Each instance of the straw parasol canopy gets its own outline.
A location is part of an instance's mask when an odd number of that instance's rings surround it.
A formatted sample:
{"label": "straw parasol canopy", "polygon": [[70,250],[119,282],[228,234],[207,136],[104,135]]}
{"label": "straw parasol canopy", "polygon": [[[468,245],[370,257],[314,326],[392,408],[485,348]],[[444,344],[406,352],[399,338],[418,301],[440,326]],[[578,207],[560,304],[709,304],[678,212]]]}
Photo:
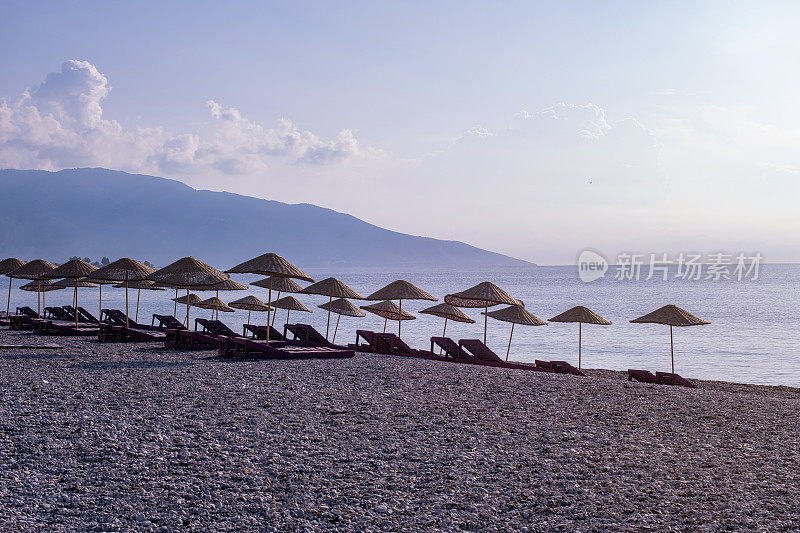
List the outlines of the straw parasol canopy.
{"label": "straw parasol canopy", "polygon": [[366,313],[364,312],[347,299],[342,298],[316,306],[319,308],[327,311],[328,310],[335,314],[353,317],[365,317]]}
{"label": "straw parasol canopy", "polygon": [[[404,280],[396,280],[375,292],[365,298],[367,300],[399,300],[399,309],[402,309],[402,300],[407,299],[437,301],[437,299],[427,292],[413,284]],[[398,337],[401,332],[401,325],[402,321],[398,321]]]}
{"label": "straw parasol canopy", "polygon": [[403,311],[400,307],[389,300],[377,303],[359,307],[364,310],[377,315],[385,319],[384,328],[384,333],[385,331],[388,320],[398,321],[409,320],[414,320],[417,318],[407,311]]}
{"label": "straw parasol canopy", "polygon": [[[289,278],[276,277],[271,280],[272,286],[272,290],[276,291],[279,293],[283,292],[290,293],[299,293],[303,288],[299,283]],[[270,285],[270,278],[269,277],[249,283],[250,285],[259,287],[269,289]]]}
{"label": "straw parasol canopy", "polygon": [[512,297],[507,293],[496,285],[490,282],[486,281],[458,293],[446,295],[444,299],[445,303],[458,307],[473,308],[484,307],[484,344],[486,343],[487,335],[487,317],[488,307],[501,304],[524,307],[524,303]]}
{"label": "straw parasol canopy", "polygon": [[216,296],[200,301],[193,306],[205,309],[210,309],[216,311],[229,312],[233,312],[236,310],[229,306]]}
{"label": "straw parasol canopy", "polygon": [[249,295],[245,297],[228,303],[228,305],[233,308],[251,311],[267,311],[268,305],[253,295]]}
{"label": "straw parasol canopy", "polygon": [[56,285],[52,280],[43,280],[41,281],[32,281],[19,287],[21,290],[31,292],[37,292],[41,293],[64,289],[65,287]]}
{"label": "straw parasol canopy", "polygon": [[133,289],[137,289],[137,299],[135,317],[134,321],[138,323],[138,313],[140,301],[141,290],[165,291],[165,289],[152,281],[144,279],[138,279],[113,285],[114,288],[120,288]]}
{"label": "straw parasol canopy", "polygon": [[[4,274],[10,278],[33,280],[42,280],[42,275],[56,268],[56,265],[45,260],[38,259],[25,263],[18,268],[10,271]],[[37,293],[37,315],[41,318],[41,306]],[[9,294],[7,304],[7,315],[10,309],[10,289],[11,285],[9,285]]]}
{"label": "straw parasol canopy", "polygon": [[583,306],[576,306],[550,319],[549,322],[579,323],[579,336],[578,368],[581,369],[582,334],[582,323],[601,325],[610,325],[613,323],[597,314],[588,308]]}
{"label": "straw parasol canopy", "polygon": [[0,261],[0,275],[6,275],[14,270],[18,269],[25,264],[25,261],[15,258],[8,258]]}
{"label": "straw parasol canopy", "polygon": [[318,306],[317,307],[331,312],[337,315],[337,319],[334,332],[333,338],[331,342],[335,342],[335,338],[338,331],[338,327],[341,316],[358,317],[365,317],[366,313],[361,310],[347,299],[340,298]]}
{"label": "straw parasol canopy", "polygon": [[[229,275],[214,268],[193,257],[185,257],[150,274],[144,278],[162,285],[185,289],[188,296],[190,290],[203,289],[220,283],[229,279]],[[187,301],[186,310],[186,325],[189,326],[189,310],[191,305]]]}
{"label": "straw parasol canopy", "polygon": [[[268,276],[268,301],[268,305],[272,303],[272,284],[274,279],[279,278],[290,278],[303,280],[313,282],[314,280],[299,268],[291,263],[281,256],[274,253],[267,253],[242,263],[228,270],[227,273],[247,273]],[[267,326],[271,325],[270,317],[271,311],[271,307],[267,312]],[[267,345],[269,345],[269,334],[266,340]]]}
{"label": "straw parasol canopy", "polygon": [[540,326],[547,325],[547,323],[526,310],[522,307],[515,305],[489,312],[487,311],[481,312],[486,316],[502,321],[512,323],[507,351],[506,362],[509,356],[512,337],[513,337],[514,326],[517,324],[532,326]]}
{"label": "straw parasol canopy", "polygon": [[71,288],[75,286],[82,288],[91,288],[98,287],[99,285],[88,280],[87,278],[74,280],[66,279],[67,278],[56,281],[52,284],[64,288]]}
{"label": "straw parasol canopy", "polygon": [[250,319],[251,311],[266,312],[269,308],[269,306],[258,298],[252,295],[250,295],[243,298],[228,303],[231,308],[246,310],[248,311],[248,317],[247,322],[249,325]]}
{"label": "straw parasol canopy", "polygon": [[286,324],[288,324],[291,311],[299,311],[312,313],[313,312],[293,296],[287,296],[271,303],[272,308],[285,309],[287,310]]}
{"label": "straw parasol canopy", "polygon": [[7,306],[6,316],[8,317],[10,309],[11,290],[12,286],[13,277],[10,273],[15,270],[18,269],[26,263],[18,258],[8,258],[0,261],[0,275],[7,275],[9,279]]}
{"label": "straw parasol canopy", "polygon": [[[100,280],[110,282],[119,282],[126,290],[126,306],[125,310],[126,318],[126,326],[129,326],[129,307],[128,290],[131,280],[139,280],[144,278],[155,271],[154,267],[150,267],[139,261],[131,258],[121,258],[106,265],[95,271],[91,276],[92,279]],[[100,291],[100,306],[102,314],[102,285]],[[138,317],[138,294],[137,296],[137,319]]]}
{"label": "straw parasol canopy", "polygon": [[180,304],[187,304],[190,306],[194,306],[203,300],[203,299],[194,293],[187,294],[189,295],[181,296],[176,298],[172,298],[172,300]]}
{"label": "straw parasol canopy", "polygon": [[441,303],[418,312],[422,314],[427,314],[444,318],[444,326],[442,336],[446,336],[446,331],[447,321],[451,320],[464,323],[475,323],[475,321],[458,308],[452,305],[445,303]]}
{"label": "straw parasol canopy", "polygon": [[[299,293],[303,287],[291,278],[281,277],[268,277],[249,284],[251,285],[269,289],[271,283],[271,290],[273,291],[277,291],[277,299],[280,299],[282,293]],[[274,325],[275,319],[277,314],[275,312],[271,319],[272,325]],[[271,300],[271,291],[269,299]]]}
{"label": "straw parasol canopy", "polygon": [[[329,277],[321,281],[312,284],[300,291],[300,293],[305,294],[320,295],[329,297],[329,305],[335,298],[356,299],[363,300],[364,298],[341,281],[333,277]],[[331,310],[328,309],[327,325],[326,330],[326,339],[328,338],[329,332]]]}
{"label": "straw parasol canopy", "polygon": [[668,325],[670,326],[670,340],[672,372],[674,374],[674,356],[673,327],[684,327],[710,324],[710,322],[700,318],[679,307],[670,304],[662,307],[652,312],[630,321],[632,323],[650,323]]}
{"label": "straw parasol canopy", "polygon": [[[73,281],[74,291],[74,305],[77,310],[78,304],[78,286],[80,279],[89,276],[99,268],[79,259],[73,259],[41,275],[41,277],[52,279],[65,278]],[[78,327],[78,323],[79,313],[75,313],[75,326]]]}

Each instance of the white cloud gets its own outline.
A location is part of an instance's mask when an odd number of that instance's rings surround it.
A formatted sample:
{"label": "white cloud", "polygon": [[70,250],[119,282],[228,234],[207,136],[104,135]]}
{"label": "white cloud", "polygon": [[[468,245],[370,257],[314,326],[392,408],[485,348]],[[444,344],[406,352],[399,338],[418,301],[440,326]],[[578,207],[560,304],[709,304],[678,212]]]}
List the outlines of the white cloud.
{"label": "white cloud", "polygon": [[70,60],[64,63],[60,71],[48,74],[43,83],[23,93],[16,101],[0,100],[0,167],[57,169],[66,167],[101,166],[125,170],[154,172],[172,175],[182,173],[263,174],[272,162],[317,166],[335,164],[358,155],[362,152],[352,131],[344,130],[331,140],[325,140],[285,119],[279,120],[273,128],[266,128],[246,118],[235,108],[224,108],[213,100],[206,103],[213,121],[207,138],[194,133],[169,135],[160,127],[126,129],[117,121],[103,118],[102,102],[111,90],[106,77],[87,61]]}

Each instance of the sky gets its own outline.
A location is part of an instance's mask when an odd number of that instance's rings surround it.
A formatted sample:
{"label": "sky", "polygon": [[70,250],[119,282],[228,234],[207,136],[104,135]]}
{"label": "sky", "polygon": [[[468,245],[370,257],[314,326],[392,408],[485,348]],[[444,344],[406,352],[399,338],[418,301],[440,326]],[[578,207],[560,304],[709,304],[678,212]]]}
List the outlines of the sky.
{"label": "sky", "polygon": [[762,252],[766,261],[800,261],[800,107],[797,103],[800,4],[761,2],[135,2],[11,2],[4,2],[0,32],[0,168],[56,169],[95,166],[175,178],[197,188],[228,191],[292,203],[310,203],[346,212],[374,224],[402,232],[461,241],[543,264],[572,264],[580,251],[589,248],[605,253]]}

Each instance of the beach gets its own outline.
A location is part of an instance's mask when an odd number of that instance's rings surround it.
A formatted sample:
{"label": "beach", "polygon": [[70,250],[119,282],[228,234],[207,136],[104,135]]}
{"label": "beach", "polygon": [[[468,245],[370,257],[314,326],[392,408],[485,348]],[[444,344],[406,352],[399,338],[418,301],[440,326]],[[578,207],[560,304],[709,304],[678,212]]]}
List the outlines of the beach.
{"label": "beach", "polygon": [[591,370],[586,378],[365,354],[347,360],[231,361],[217,359],[214,352],[168,351],[156,344],[102,344],[93,339],[46,338],[2,330],[0,344],[59,343],[60,350],[0,349],[0,530],[174,531],[179,530],[342,530],[347,531],[492,530],[787,530],[800,528],[797,417],[800,389],[697,381],[697,389],[626,382],[622,372]]}

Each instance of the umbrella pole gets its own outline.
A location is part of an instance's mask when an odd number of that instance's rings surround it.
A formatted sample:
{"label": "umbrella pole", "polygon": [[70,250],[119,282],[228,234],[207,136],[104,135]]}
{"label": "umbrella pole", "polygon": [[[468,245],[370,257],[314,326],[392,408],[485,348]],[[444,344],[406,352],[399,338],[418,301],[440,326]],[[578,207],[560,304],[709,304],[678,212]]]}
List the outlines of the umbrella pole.
{"label": "umbrella pole", "polygon": [[[444,324],[443,332],[442,337],[445,337],[446,335],[447,317],[445,317]],[[443,350],[440,346],[440,355],[442,355],[442,352]]]}
{"label": "umbrella pole", "polygon": [[130,328],[129,321],[129,303],[128,288],[128,284],[127,273],[126,275],[125,285],[126,307],[126,328]]}
{"label": "umbrella pole", "polygon": [[189,302],[189,289],[187,285],[186,292],[186,325],[187,329],[191,329],[189,327],[189,307],[190,309]]}
{"label": "umbrella pole", "polygon": [[331,311],[330,311],[332,303],[332,296],[329,296],[329,303],[327,320],[326,335],[326,340],[328,339],[329,333],[330,319],[330,315]]}
{"label": "umbrella pole", "polygon": [[174,313],[174,317],[177,318],[177,303],[178,293],[178,289],[176,286],[175,295]]}
{"label": "umbrella pole", "polygon": [[38,318],[41,318],[41,308],[40,304],[42,292],[41,294],[41,281],[37,279],[37,314]]}
{"label": "umbrella pole", "polygon": [[100,283],[99,286],[99,317],[102,318],[102,283]]}
{"label": "umbrella pole", "polygon": [[137,302],[136,307],[135,322],[139,323],[138,322],[138,314],[140,299],[141,289],[138,289],[137,294]]}
{"label": "umbrella pole", "polygon": [[509,340],[507,351],[506,361],[508,361],[510,351],[511,341],[513,336],[514,326],[515,325],[512,321],[512,326],[510,335]]}
{"label": "umbrella pole", "polygon": [[13,278],[9,275],[9,285],[7,303],[7,307],[6,318],[8,318],[10,310],[11,291]]}
{"label": "umbrella pole", "polygon": [[[287,308],[287,316],[285,324],[288,324],[289,322],[290,313],[290,309]],[[273,321],[274,323],[274,320]]]}
{"label": "umbrella pole", "polygon": [[[275,318],[276,320],[277,313],[274,313],[272,319],[271,325],[274,326]],[[277,291],[277,295],[276,300],[279,300],[281,292],[279,291]],[[288,322],[288,314],[287,316],[287,324]]]}
{"label": "umbrella pole", "polygon": [[266,343],[268,347],[269,345],[270,337],[270,333],[269,328],[271,324],[271,305],[272,283],[272,276],[269,277],[268,300],[268,307],[267,314],[268,312],[267,322],[268,330],[267,328]]}
{"label": "umbrella pole", "polygon": [[674,375],[674,355],[673,334],[673,327],[674,326],[670,325],[670,338],[671,356],[671,360],[672,372]]}
{"label": "umbrella pole", "polygon": [[579,352],[578,369],[582,368],[581,367],[581,340],[582,342],[581,336],[582,324],[583,323],[579,322]]}
{"label": "umbrella pole", "polygon": [[398,337],[402,336],[401,335],[402,314],[402,299],[399,299],[399,309],[401,320],[398,320]]}
{"label": "umbrella pole", "polygon": [[335,342],[336,332],[337,334],[339,322],[341,317],[341,315],[337,315],[337,319],[335,327],[334,335],[332,341],[333,342]]}
{"label": "umbrella pole", "polygon": [[[218,320],[219,315],[218,314],[219,311],[217,309],[215,313],[214,311],[213,309],[212,312],[212,319],[214,315],[215,314],[216,314],[216,319]],[[218,299],[219,295],[219,290],[217,290],[216,292],[216,296]]]}
{"label": "umbrella pole", "polygon": [[487,341],[487,335],[488,315],[488,303],[485,307],[484,318],[484,345],[486,345]]}
{"label": "umbrella pole", "polygon": [[385,322],[383,330],[383,333],[387,332],[386,331],[387,321],[388,323],[388,318],[389,317],[385,318]]}
{"label": "umbrella pole", "polygon": [[248,310],[248,317],[247,321],[248,325],[250,323],[251,311],[252,310]]}
{"label": "umbrella pole", "polygon": [[74,307],[75,313],[75,326],[77,329],[78,325],[78,315],[79,315],[77,307],[78,301],[77,294],[78,280],[76,277],[74,280],[74,295],[75,303]]}

